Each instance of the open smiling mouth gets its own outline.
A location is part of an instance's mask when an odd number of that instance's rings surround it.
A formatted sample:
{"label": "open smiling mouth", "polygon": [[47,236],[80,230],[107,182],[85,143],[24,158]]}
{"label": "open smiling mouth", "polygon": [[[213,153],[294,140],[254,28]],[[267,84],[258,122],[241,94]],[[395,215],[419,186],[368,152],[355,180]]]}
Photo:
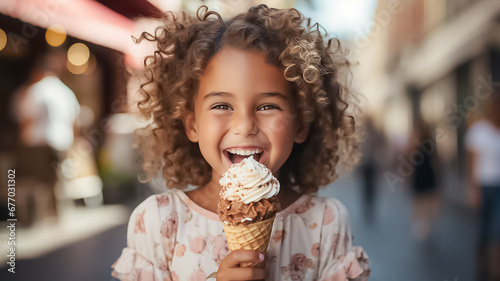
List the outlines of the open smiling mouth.
{"label": "open smiling mouth", "polygon": [[263,152],[261,149],[246,150],[238,149],[229,149],[225,151],[225,153],[226,157],[230,160],[232,164],[238,163],[251,156],[258,162],[259,162]]}

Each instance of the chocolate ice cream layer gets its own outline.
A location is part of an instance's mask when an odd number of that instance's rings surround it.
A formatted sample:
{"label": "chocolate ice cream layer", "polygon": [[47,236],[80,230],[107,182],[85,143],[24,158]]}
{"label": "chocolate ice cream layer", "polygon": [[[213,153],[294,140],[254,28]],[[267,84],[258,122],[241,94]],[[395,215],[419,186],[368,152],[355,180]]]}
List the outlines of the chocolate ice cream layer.
{"label": "chocolate ice cream layer", "polygon": [[235,226],[240,225],[247,225],[274,217],[280,210],[280,205],[277,196],[273,196],[268,199],[262,199],[257,202],[252,202],[249,204],[244,204],[243,202],[239,201],[219,200],[218,207],[218,212],[220,220],[226,224]]}

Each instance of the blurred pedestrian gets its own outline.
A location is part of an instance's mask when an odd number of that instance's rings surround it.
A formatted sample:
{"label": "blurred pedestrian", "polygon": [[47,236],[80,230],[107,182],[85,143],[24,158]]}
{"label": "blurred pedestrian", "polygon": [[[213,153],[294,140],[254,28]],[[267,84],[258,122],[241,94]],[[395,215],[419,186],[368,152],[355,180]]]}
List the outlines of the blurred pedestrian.
{"label": "blurred pedestrian", "polygon": [[500,88],[497,87],[491,98],[486,104],[486,118],[475,122],[468,130],[465,140],[467,149],[468,161],[468,203],[473,207],[480,207],[480,223],[479,236],[476,254],[478,280],[500,280],[500,274],[499,270],[500,260],[500,109]]}
{"label": "blurred pedestrian", "polygon": [[67,87],[58,77],[62,73],[66,62],[65,53],[51,52],[43,55],[34,62],[29,81],[17,91],[13,98],[11,111],[19,126],[19,139],[16,158],[17,162],[16,169],[18,181],[18,214],[21,223],[29,224],[40,219],[57,216],[57,204],[55,194],[55,185],[57,181],[57,168],[58,162],[73,142],[75,129],[75,120],[80,111],[80,106],[72,90]]}
{"label": "blurred pedestrian", "polygon": [[364,138],[361,146],[363,155],[362,162],[359,169],[363,179],[363,208],[364,216],[367,222],[373,222],[375,214],[376,188],[377,174],[380,163],[381,156],[380,152],[382,151],[384,143],[383,136],[379,130],[377,129],[371,116],[367,115],[364,121],[364,129],[363,127]]}
{"label": "blurred pedestrian", "polygon": [[412,133],[409,139],[408,152],[409,158],[414,166],[414,173],[412,178],[413,208],[413,219],[411,231],[415,238],[421,242],[426,241],[432,231],[433,225],[439,213],[440,205],[440,196],[438,188],[436,172],[437,162],[435,147],[435,142],[432,135],[430,127],[423,120],[419,120],[416,124]]}

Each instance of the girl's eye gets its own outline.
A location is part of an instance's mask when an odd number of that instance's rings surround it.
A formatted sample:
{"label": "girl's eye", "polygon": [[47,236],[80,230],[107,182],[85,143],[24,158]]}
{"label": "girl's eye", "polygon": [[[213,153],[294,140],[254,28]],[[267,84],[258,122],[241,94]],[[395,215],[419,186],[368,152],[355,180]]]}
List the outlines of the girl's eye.
{"label": "girl's eye", "polygon": [[281,110],[281,108],[275,105],[269,104],[264,105],[260,106],[257,110],[260,111],[272,110],[274,109]]}
{"label": "girl's eye", "polygon": [[227,110],[231,110],[231,107],[229,105],[225,104],[217,104],[211,107],[211,109]]}

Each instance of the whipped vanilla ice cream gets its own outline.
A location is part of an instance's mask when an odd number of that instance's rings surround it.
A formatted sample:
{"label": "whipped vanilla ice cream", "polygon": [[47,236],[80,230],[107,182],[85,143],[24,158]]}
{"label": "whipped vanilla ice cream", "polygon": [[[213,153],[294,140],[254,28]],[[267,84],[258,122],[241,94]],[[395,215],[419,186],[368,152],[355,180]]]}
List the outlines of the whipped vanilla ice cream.
{"label": "whipped vanilla ice cream", "polygon": [[242,162],[231,165],[229,169],[222,177],[219,182],[223,188],[220,193],[220,197],[226,200],[235,201],[241,201],[246,204],[252,202],[256,202],[264,198],[268,199],[278,194],[280,187],[279,181],[272,175],[271,170],[262,164],[254,160],[253,156],[243,159]]}

